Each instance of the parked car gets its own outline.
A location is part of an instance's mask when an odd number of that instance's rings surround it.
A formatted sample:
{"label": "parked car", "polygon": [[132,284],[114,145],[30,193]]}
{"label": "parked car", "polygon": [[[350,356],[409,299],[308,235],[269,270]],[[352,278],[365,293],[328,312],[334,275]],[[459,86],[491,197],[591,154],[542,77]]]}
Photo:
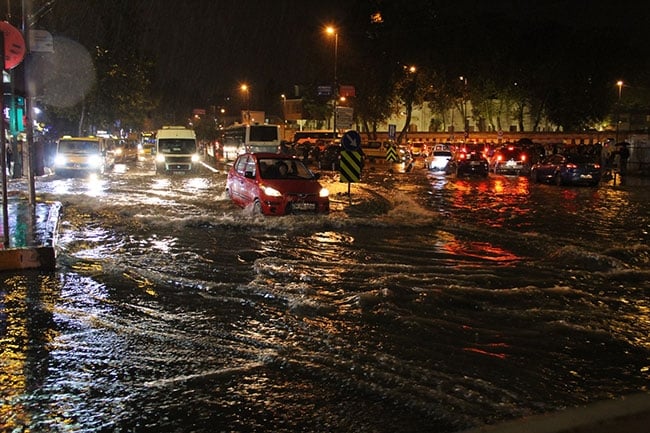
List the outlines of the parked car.
{"label": "parked car", "polygon": [[528,152],[521,147],[512,145],[506,145],[496,150],[491,159],[490,169],[497,174],[501,173],[508,174],[514,174],[518,175],[523,174],[528,174],[530,170],[530,158]]}
{"label": "parked car", "polygon": [[570,154],[556,154],[548,156],[531,167],[531,179],[535,182],[541,182],[552,183],[558,185],[580,184],[594,186],[598,185],[601,179],[601,164],[591,155],[576,154],[572,153]]}
{"label": "parked car", "polygon": [[438,146],[432,151],[432,156],[428,164],[428,169],[432,171],[445,171],[449,163],[453,157],[451,150],[443,148],[442,146],[438,147]]}
{"label": "parked car", "polygon": [[476,176],[487,177],[489,174],[489,165],[488,161],[480,151],[462,151],[457,153],[451,161],[447,168],[447,173],[455,173],[457,177],[466,176]]}
{"label": "parked car", "polygon": [[378,159],[385,160],[387,155],[387,151],[390,146],[390,142],[372,141],[368,141],[366,142],[362,142],[361,149],[365,157],[372,161]]}
{"label": "parked car", "polygon": [[318,182],[320,175],[311,172],[302,160],[292,156],[272,153],[245,153],[237,157],[227,176],[226,185],[226,192],[233,202],[242,207],[252,206],[253,213],[268,215],[281,215],[305,212],[312,213],[329,213],[329,191]]}

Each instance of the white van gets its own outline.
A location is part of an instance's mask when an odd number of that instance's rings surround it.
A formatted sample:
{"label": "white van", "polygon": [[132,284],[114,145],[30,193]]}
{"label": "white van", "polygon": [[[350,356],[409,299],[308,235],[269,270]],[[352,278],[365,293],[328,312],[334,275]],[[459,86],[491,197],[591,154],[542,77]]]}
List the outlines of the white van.
{"label": "white van", "polygon": [[115,163],[115,157],[114,155],[115,145],[114,139],[91,136],[85,137],[76,137],[64,136],[57,142],[57,151],[54,162],[55,164],[54,168],[55,174],[60,175],[83,174],[92,173],[103,174],[107,170],[112,169]]}
{"label": "white van", "polygon": [[158,130],[156,134],[156,173],[182,173],[193,172],[197,170],[200,158],[197,149],[197,145],[195,132],[182,126],[163,126],[163,128]]}

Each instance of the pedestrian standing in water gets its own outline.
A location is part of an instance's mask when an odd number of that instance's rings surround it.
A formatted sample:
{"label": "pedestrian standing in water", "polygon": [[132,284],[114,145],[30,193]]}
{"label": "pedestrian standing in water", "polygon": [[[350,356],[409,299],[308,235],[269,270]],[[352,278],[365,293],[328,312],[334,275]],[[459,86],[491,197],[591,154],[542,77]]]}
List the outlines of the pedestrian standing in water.
{"label": "pedestrian standing in water", "polygon": [[627,143],[623,142],[618,152],[619,158],[619,172],[622,176],[623,175],[627,174],[627,166],[628,160],[630,156],[630,152],[628,148],[627,147]]}

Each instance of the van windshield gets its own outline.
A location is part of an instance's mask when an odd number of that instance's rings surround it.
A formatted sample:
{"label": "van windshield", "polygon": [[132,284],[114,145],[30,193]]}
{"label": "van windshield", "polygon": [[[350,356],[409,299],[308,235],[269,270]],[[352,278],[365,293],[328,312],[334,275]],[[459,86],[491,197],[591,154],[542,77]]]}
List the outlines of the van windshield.
{"label": "van windshield", "polygon": [[190,154],[196,152],[196,145],[195,140],[191,139],[159,139],[159,152],[177,154]]}
{"label": "van windshield", "polygon": [[60,140],[58,151],[66,153],[97,153],[99,150],[99,142],[90,140],[91,141],[75,140]]}

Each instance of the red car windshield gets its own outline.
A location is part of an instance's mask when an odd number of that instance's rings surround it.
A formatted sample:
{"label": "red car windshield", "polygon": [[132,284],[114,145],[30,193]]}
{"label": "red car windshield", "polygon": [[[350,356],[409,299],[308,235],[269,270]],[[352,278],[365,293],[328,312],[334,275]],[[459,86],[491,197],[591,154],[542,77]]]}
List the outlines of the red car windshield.
{"label": "red car windshield", "polygon": [[305,165],[302,161],[296,159],[280,158],[265,158],[258,161],[259,165],[260,175],[263,179],[313,179],[314,175]]}

